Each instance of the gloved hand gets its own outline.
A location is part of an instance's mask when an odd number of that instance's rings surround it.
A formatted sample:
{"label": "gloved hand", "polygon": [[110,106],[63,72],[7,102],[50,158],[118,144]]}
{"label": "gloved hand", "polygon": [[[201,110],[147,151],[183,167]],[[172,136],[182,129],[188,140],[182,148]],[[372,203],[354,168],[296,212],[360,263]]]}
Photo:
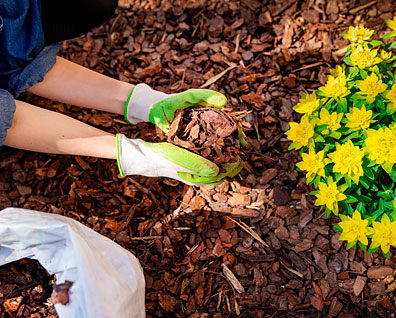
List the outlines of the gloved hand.
{"label": "gloved hand", "polygon": [[169,129],[169,125],[168,121],[172,122],[176,109],[184,109],[193,106],[212,106],[217,108],[221,108],[226,104],[227,100],[223,94],[212,90],[204,89],[190,89],[181,93],[175,94],[168,94],[151,89],[147,84],[137,84],[133,90],[126,103],[124,111],[124,117],[127,122],[131,124],[135,124],[139,122],[150,122],[158,126],[162,131],[167,132]]}
{"label": "gloved hand", "polygon": [[129,175],[140,175],[152,177],[169,177],[190,185],[217,185],[222,183],[227,176],[234,177],[242,169],[243,163],[239,157],[237,162],[221,165],[225,172],[220,173],[219,167],[212,162],[187,150],[166,142],[160,143],[151,143],[138,139],[129,139],[125,136],[121,134],[117,134],[117,160],[120,173],[122,176]]}

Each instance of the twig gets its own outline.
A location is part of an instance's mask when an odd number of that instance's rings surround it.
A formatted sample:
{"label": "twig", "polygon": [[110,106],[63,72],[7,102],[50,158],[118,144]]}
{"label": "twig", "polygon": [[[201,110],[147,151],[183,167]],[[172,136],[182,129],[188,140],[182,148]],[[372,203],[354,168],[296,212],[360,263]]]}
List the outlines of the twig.
{"label": "twig", "polygon": [[158,235],[156,236],[150,236],[134,237],[130,239],[133,241],[144,240],[155,239],[159,239],[163,237],[164,236],[160,236]]}
{"label": "twig", "polygon": [[167,117],[163,106],[161,106],[163,111],[163,113],[165,117],[165,118],[167,121],[169,127],[170,127],[171,123],[170,121]]}
{"label": "twig", "polygon": [[324,62],[318,62],[308,65],[303,66],[294,70],[291,70],[292,74],[293,73],[303,70],[311,68],[325,64]]}
{"label": "twig", "polygon": [[355,8],[350,10],[349,12],[350,14],[354,14],[361,10],[362,10],[378,2],[376,1],[378,0],[373,0],[375,1],[372,1],[363,5],[356,7]]}
{"label": "twig", "polygon": [[304,275],[293,269],[287,266],[286,265],[281,259],[280,263],[289,271],[297,276],[302,279],[304,279]]}
{"label": "twig", "polygon": [[231,270],[223,263],[221,265],[223,269],[223,272],[227,280],[230,284],[238,293],[242,293],[244,292],[244,288],[237,278],[235,276]]}
{"label": "twig", "polygon": [[200,86],[200,88],[204,88],[209,86],[217,81],[222,77],[229,71],[237,67],[237,64],[234,63],[231,65],[226,69],[220,73],[207,80],[208,81],[204,84]]}
{"label": "twig", "polygon": [[257,233],[250,228],[242,221],[237,221],[234,219],[230,217],[228,217],[228,218],[239,226],[249,234],[263,245],[266,247],[269,247],[269,245],[263,240],[262,239]]}

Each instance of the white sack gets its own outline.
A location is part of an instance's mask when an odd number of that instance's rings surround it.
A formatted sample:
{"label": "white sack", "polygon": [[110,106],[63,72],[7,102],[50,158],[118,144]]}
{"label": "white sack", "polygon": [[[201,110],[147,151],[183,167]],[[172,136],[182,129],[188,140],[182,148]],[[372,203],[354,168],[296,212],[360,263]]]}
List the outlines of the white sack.
{"label": "white sack", "polygon": [[70,300],[67,305],[56,304],[55,308],[60,318],[138,318],[145,317],[145,283],[142,269],[136,257],[109,239],[72,219],[58,215],[17,208],[8,208],[0,211],[0,265],[24,258],[37,259],[49,273],[56,275],[57,284],[63,283],[67,280],[73,282],[69,292]]}

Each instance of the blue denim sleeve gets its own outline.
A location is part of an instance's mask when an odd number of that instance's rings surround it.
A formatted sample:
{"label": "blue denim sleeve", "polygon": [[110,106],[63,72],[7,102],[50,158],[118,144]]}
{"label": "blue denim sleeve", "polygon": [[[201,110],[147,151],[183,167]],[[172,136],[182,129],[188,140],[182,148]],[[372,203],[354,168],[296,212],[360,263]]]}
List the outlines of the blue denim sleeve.
{"label": "blue denim sleeve", "polygon": [[60,48],[62,44],[54,44],[45,47],[35,58],[20,71],[11,75],[8,80],[8,91],[15,96],[18,96],[21,92],[42,81],[44,77],[53,66],[56,62],[56,55]]}
{"label": "blue denim sleeve", "polygon": [[4,144],[7,132],[7,130],[11,127],[13,118],[15,111],[15,102],[13,96],[7,91],[3,89],[0,89],[0,147]]}
{"label": "blue denim sleeve", "polygon": [[55,44],[46,47],[28,64],[21,70],[11,75],[8,79],[8,86],[6,90],[0,88],[0,147],[4,144],[7,131],[11,126],[15,110],[15,105],[14,96],[18,96],[21,92],[42,81],[44,77],[56,62],[56,55],[61,45],[59,44]]}

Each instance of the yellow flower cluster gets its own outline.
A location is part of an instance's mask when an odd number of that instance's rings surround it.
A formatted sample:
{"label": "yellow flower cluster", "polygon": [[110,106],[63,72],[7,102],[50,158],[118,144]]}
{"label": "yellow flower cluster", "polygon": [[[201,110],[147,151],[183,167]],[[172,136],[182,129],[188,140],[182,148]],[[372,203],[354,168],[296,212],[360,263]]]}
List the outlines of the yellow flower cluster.
{"label": "yellow flower cluster", "polygon": [[330,113],[326,108],[322,108],[319,115],[318,125],[327,125],[327,127],[321,133],[325,135],[330,134],[331,131],[335,131],[341,127],[340,123],[343,116],[343,113],[332,112],[330,115]]}
{"label": "yellow flower cluster", "polygon": [[365,245],[368,245],[368,237],[372,236],[372,240],[370,248],[373,249],[380,247],[384,254],[388,254],[390,250],[390,246],[396,247],[396,221],[391,222],[387,214],[383,214],[381,222],[374,221],[371,228],[368,220],[363,220],[360,213],[356,210],[351,217],[339,214],[341,220],[338,224],[342,230],[339,240],[344,240],[348,241],[348,245],[352,246],[359,242]]}
{"label": "yellow flower cluster", "polygon": [[345,144],[337,144],[336,149],[333,153],[328,154],[328,156],[332,161],[334,163],[333,172],[338,172],[344,175],[348,175],[357,185],[361,176],[363,176],[363,170],[362,165],[365,152],[358,146],[353,145],[352,141],[348,140]]}
{"label": "yellow flower cluster", "polygon": [[307,183],[311,182],[313,178],[317,175],[324,177],[325,177],[325,173],[324,169],[325,165],[324,158],[324,151],[321,151],[317,153],[316,154],[314,149],[310,149],[309,153],[303,153],[302,156],[302,161],[296,164],[296,165],[300,170],[304,170],[307,171]]}
{"label": "yellow flower cluster", "polygon": [[330,75],[325,85],[325,86],[320,89],[324,96],[336,99],[336,98],[340,97],[344,97],[350,93],[346,85],[347,80],[345,75],[342,72],[342,74],[336,77]]}
{"label": "yellow flower cluster", "polygon": [[303,116],[300,123],[290,122],[290,128],[285,134],[287,135],[288,139],[292,141],[291,148],[299,149],[305,146],[310,146],[308,145],[314,144],[312,138],[314,134],[314,128],[308,117]]}
{"label": "yellow flower cluster", "polygon": [[[342,208],[340,214],[350,211],[350,215],[339,215],[342,221],[335,227],[342,232],[339,239],[348,241],[347,248],[358,244],[368,245],[371,238],[370,252],[380,247],[385,255],[389,254],[390,246],[396,247],[396,222],[395,211],[390,214],[391,202],[396,210],[395,183],[396,159],[396,76],[391,69],[396,58],[392,51],[396,46],[396,42],[386,44],[376,40],[371,42],[374,31],[360,25],[348,28],[348,32],[342,36],[351,43],[344,59],[345,63],[330,70],[326,83],[315,92],[308,94],[303,94],[293,109],[303,115],[300,122],[292,122],[286,134],[291,143],[289,149],[301,149],[301,161],[296,164],[299,171],[305,171],[307,183],[313,183],[316,189],[313,193],[316,197],[315,206],[326,206],[326,217],[332,212],[338,216],[340,204]],[[395,31],[384,34],[382,40],[396,37],[396,17],[385,22]],[[385,180],[392,180],[393,184],[382,184],[384,173],[388,173]],[[385,44],[382,50],[373,48]],[[352,213],[351,206],[360,209]],[[367,202],[371,198],[373,203]]]}
{"label": "yellow flower cluster", "polygon": [[367,235],[372,234],[372,230],[368,224],[369,220],[363,220],[360,213],[356,210],[351,217],[343,215],[339,215],[342,222],[338,223],[342,229],[342,233],[339,238],[339,240],[347,240],[349,244],[355,245],[354,244],[359,241],[366,246],[368,244],[368,240]]}
{"label": "yellow flower cluster", "polygon": [[355,27],[350,26],[347,34],[342,34],[343,37],[348,40],[352,43],[355,44],[359,44],[370,39],[373,35],[375,30],[371,30],[366,28],[361,24]]}
{"label": "yellow flower cluster", "polygon": [[378,50],[376,49],[371,50],[371,49],[366,46],[362,45],[359,45],[351,48],[351,52],[350,57],[353,66],[357,66],[358,68],[363,69],[371,67],[381,62],[382,60],[381,58],[377,56]]}
{"label": "yellow flower cluster", "polygon": [[390,90],[386,91],[385,94],[385,98],[386,98],[388,103],[387,106],[387,112],[392,114],[393,113],[396,111],[396,84],[393,84]]}
{"label": "yellow flower cluster", "polygon": [[315,92],[311,94],[303,94],[302,97],[297,105],[293,107],[294,110],[299,113],[303,113],[309,115],[311,115],[319,106],[319,101],[316,96]]}
{"label": "yellow flower cluster", "polygon": [[367,137],[365,141],[365,149],[368,155],[369,159],[381,165],[386,172],[390,173],[393,167],[396,162],[396,133],[395,128],[391,129],[387,127],[383,127],[377,130],[369,129],[367,131]]}
{"label": "yellow flower cluster", "polygon": [[372,111],[370,110],[367,111],[364,105],[360,109],[355,107],[353,107],[349,113],[345,114],[346,118],[347,118],[347,122],[345,126],[348,127],[352,131],[367,129],[370,125],[372,123],[376,121],[372,119]]}
{"label": "yellow flower cluster", "polygon": [[385,21],[388,27],[395,31],[396,31],[396,16],[392,19],[394,20],[387,20]]}
{"label": "yellow flower cluster", "polygon": [[361,81],[358,81],[357,86],[360,90],[360,94],[366,96],[366,99],[368,103],[373,103],[378,94],[382,93],[383,92],[387,89],[387,85],[384,83],[382,81],[375,73],[370,73],[372,74],[365,79]]}
{"label": "yellow flower cluster", "polygon": [[330,177],[327,184],[322,182],[319,183],[319,191],[317,195],[316,193],[317,199],[315,202],[315,205],[325,205],[326,207],[337,215],[338,213],[338,202],[346,199],[346,197],[342,192],[338,186],[337,188],[336,182],[334,182]]}

